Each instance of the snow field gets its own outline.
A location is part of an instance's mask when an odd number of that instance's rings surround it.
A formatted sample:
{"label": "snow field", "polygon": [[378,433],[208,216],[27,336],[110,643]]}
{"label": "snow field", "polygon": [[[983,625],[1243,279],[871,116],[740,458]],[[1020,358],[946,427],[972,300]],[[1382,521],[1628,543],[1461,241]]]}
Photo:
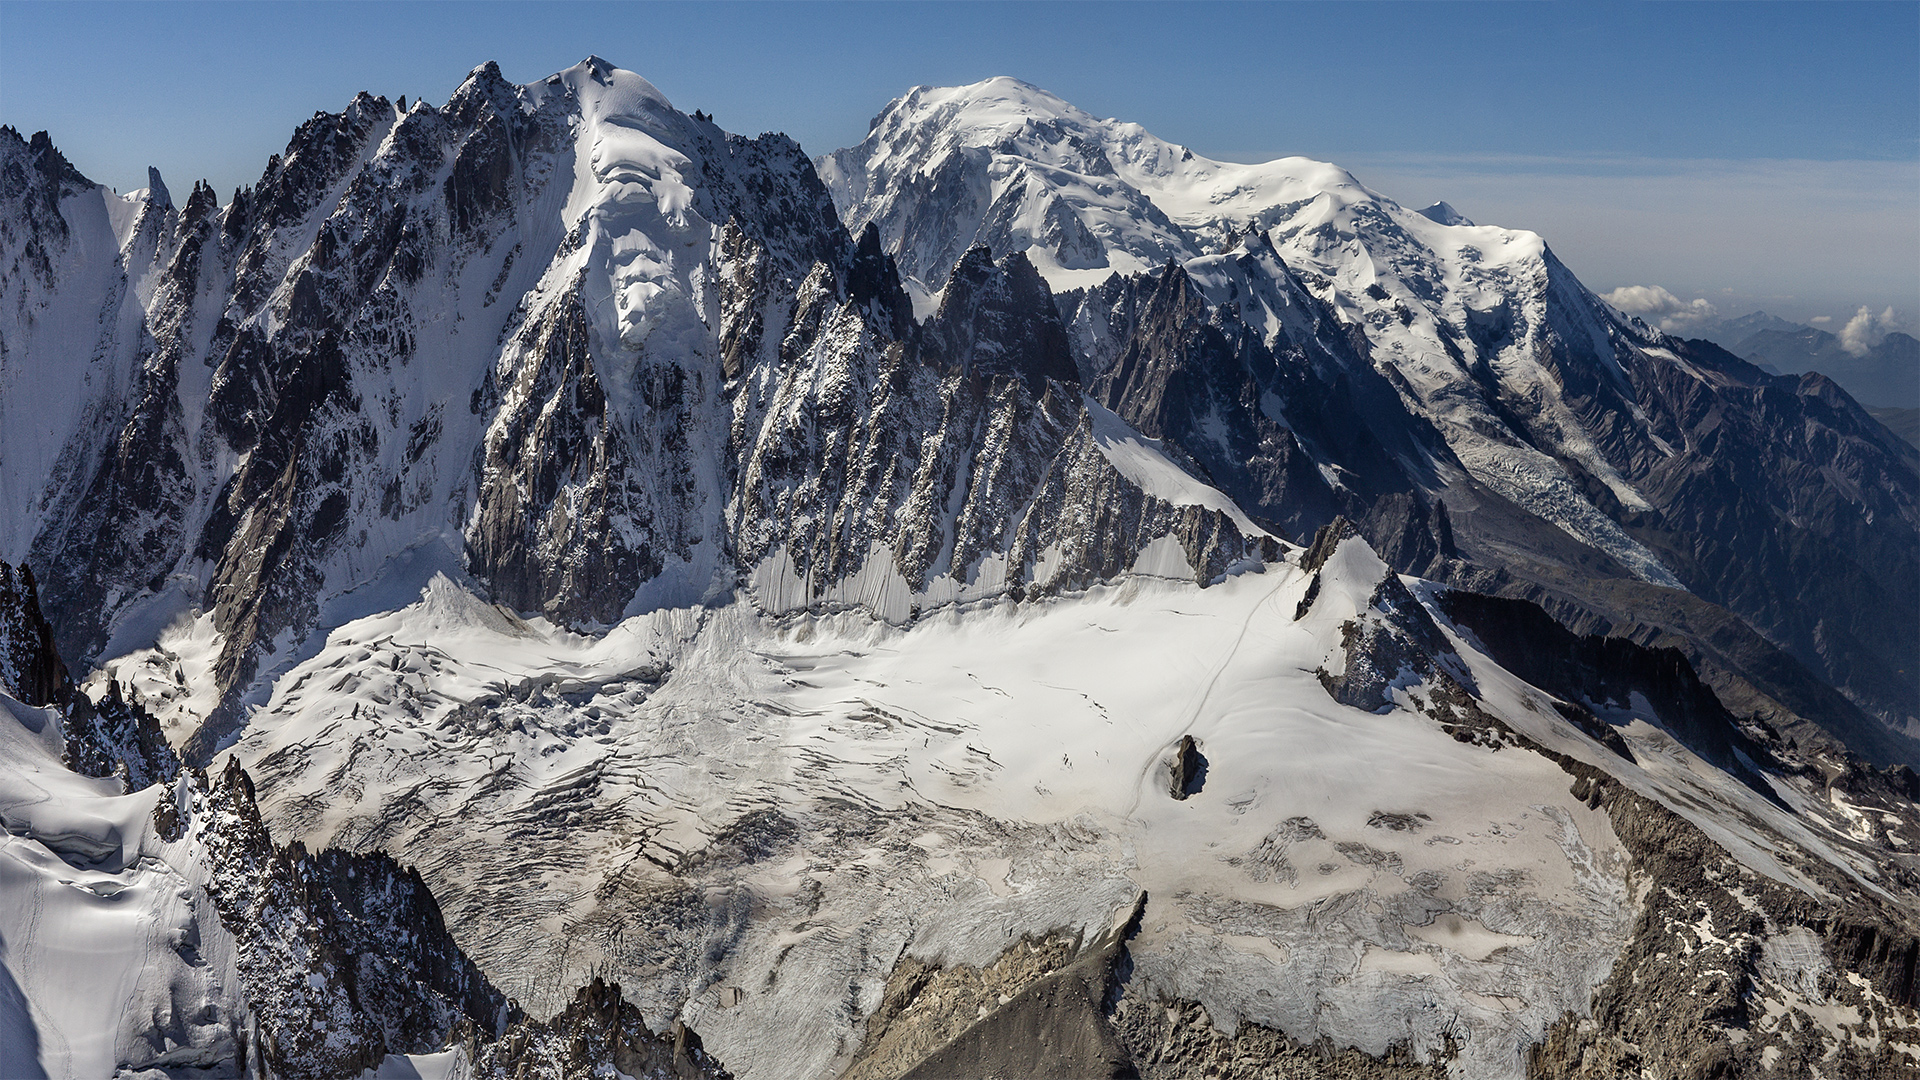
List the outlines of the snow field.
{"label": "snow field", "polygon": [[[265,814],[292,839],[386,847],[422,860],[464,943],[494,972],[565,953],[552,985],[570,985],[591,965],[609,966],[658,1023],[684,1008],[709,1045],[744,1076],[795,1075],[790,1043],[768,1032],[814,1031],[822,1048],[803,1073],[827,1076],[858,1044],[832,985],[875,996],[900,949],[950,962],[985,963],[1020,934],[1103,925],[1142,888],[1152,897],[1135,961],[1152,991],[1201,1000],[1222,1027],[1249,1020],[1373,1048],[1444,1000],[1482,1040],[1468,1059],[1478,1075],[1518,1075],[1511,1047],[1565,1009],[1581,1009],[1620,941],[1631,912],[1606,819],[1568,797],[1566,775],[1542,757],[1459,744],[1412,711],[1366,714],[1332,703],[1314,673],[1385,570],[1364,546],[1350,541],[1328,565],[1313,613],[1293,622],[1307,577],[1283,564],[1204,588],[1143,576],[1046,603],[978,601],[941,608],[902,628],[858,614],[763,616],[748,604],[629,620],[597,640],[505,614],[438,578],[413,606],[341,627],[320,654],[291,671],[233,751],[258,779]],[[744,866],[723,862],[666,877],[754,808],[774,808],[803,824],[794,845]],[[669,944],[640,947],[616,932],[686,881],[704,882],[709,915]],[[1203,790],[1182,803],[1168,796],[1166,760],[1182,733],[1194,735],[1209,763]],[[1524,968],[1534,998],[1516,1004],[1504,990]],[[1308,927],[1329,906],[1345,914],[1336,929]],[[1443,1029],[1419,1022],[1417,1044],[1438,1047]],[[768,913],[745,923],[725,914],[739,905]],[[480,884],[517,862],[503,888]]]}
{"label": "snow field", "polygon": [[61,764],[57,716],[0,696],[0,859],[0,1001],[0,1075],[84,1079],[114,1075],[118,1065],[131,1061],[140,1067],[211,1065],[233,1057],[228,1021],[237,987],[230,940],[211,911],[198,902],[187,843],[167,844],[152,832],[153,806],[174,793],[157,786],[125,795],[116,779],[91,779],[72,773]]}

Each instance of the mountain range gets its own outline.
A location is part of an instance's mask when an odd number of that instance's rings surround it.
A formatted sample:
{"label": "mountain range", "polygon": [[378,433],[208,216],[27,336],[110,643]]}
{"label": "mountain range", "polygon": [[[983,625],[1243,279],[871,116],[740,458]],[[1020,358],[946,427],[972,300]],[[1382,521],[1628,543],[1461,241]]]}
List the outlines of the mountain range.
{"label": "mountain range", "polygon": [[75,171],[48,137],[0,129],[0,497],[0,672],[4,846],[0,1057],[45,1075],[346,1076],[387,1066],[462,1075],[1219,1075],[1538,1076],[1913,1075],[1920,1071],[1920,779],[1920,455],[1824,373],[1773,373],[1713,342],[1667,336],[1589,292],[1538,235],[1401,206],[1330,163],[1220,163],[1012,79],[910,91],[883,109],[862,143],[813,159],[784,135],[730,135],[633,74],[593,58],[526,86],[481,65],[441,107],[364,95],[304,123],[249,189],[111,193]]}
{"label": "mountain range", "polygon": [[1920,410],[1920,340],[1899,331],[1891,331],[1874,344],[1856,344],[1857,353],[1845,347],[1840,336],[1812,326],[1794,323],[1756,311],[1748,315],[1716,323],[1694,332],[1775,374],[1800,374],[1814,369],[1832,378],[1871,410],[1891,409]]}

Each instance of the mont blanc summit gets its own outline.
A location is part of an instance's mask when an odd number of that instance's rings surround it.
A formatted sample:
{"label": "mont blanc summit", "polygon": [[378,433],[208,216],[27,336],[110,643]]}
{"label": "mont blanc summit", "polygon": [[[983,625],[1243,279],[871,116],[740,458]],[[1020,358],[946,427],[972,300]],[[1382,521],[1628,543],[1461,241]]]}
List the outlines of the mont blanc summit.
{"label": "mont blanc summit", "polygon": [[1590,293],[1538,235],[1400,205],[1334,164],[1218,162],[1013,79],[910,91],[882,109],[863,143],[813,159],[787,136],[731,134],[597,57],[525,86],[483,64],[440,106],[364,95],[304,123],[249,188],[110,192],[77,172],[46,133],[0,138],[0,742],[0,1062],[28,1075],[700,1077],[1192,1076],[1920,1076],[1920,742],[1920,455],[1822,375],[1775,376],[1707,342],[1664,335]]}

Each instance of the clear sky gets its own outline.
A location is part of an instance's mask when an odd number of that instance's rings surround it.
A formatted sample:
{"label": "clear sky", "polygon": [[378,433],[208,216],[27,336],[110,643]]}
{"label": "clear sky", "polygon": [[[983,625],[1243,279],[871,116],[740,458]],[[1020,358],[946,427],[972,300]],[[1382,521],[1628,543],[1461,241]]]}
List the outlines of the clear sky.
{"label": "clear sky", "polygon": [[149,163],[178,191],[205,177],[224,193],[253,180],[298,122],[320,109],[338,110],[357,90],[441,102],[475,64],[494,58],[512,80],[532,81],[594,53],[649,77],[682,109],[704,108],[730,131],[785,130],[815,155],[858,140],[883,104],[913,84],[954,84],[1006,73],[1043,86],[1097,115],[1123,117],[1208,156],[1241,161],[1299,154],[1340,162],[1377,190],[1412,206],[1445,198],[1474,220],[1536,229],[1592,288],[1653,284],[1735,314],[1759,305],[1791,318],[1847,317],[1857,305],[1893,306],[1909,321],[1920,304],[1920,3],[917,4],[161,3],[33,3],[0,1],[0,120],[27,132],[44,129],[86,175],[123,190],[144,185]]}

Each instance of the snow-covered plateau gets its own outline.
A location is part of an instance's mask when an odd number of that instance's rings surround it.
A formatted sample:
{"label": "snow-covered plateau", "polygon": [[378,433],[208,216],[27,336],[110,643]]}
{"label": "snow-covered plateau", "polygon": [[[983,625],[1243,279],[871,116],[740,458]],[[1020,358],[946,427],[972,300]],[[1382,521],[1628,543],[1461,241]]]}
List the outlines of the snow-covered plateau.
{"label": "snow-covered plateau", "polygon": [[1920,686],[1920,456],[1822,375],[1773,376],[1709,344],[1664,336],[1589,293],[1536,234],[1475,224],[1445,204],[1409,211],[1328,163],[1219,163],[1011,79],[911,91],[882,110],[865,142],[812,161],[784,135],[732,136],[635,75],[596,58],[526,86],[483,64],[442,107],[366,96],[305,123],[249,189],[113,193],[78,174],[47,137],[0,129],[0,965],[0,1075],[63,1077],[1456,1077],[1920,1077]]}

